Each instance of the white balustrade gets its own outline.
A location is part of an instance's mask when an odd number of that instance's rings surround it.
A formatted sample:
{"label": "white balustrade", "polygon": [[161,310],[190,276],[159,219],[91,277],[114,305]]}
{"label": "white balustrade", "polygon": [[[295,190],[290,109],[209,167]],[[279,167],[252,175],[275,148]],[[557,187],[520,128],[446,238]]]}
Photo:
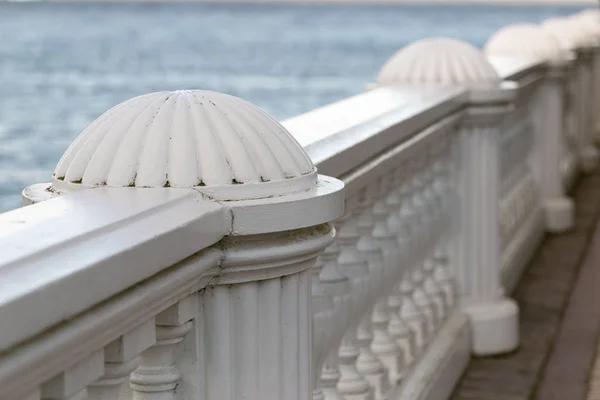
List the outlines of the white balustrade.
{"label": "white balustrade", "polygon": [[598,99],[598,29],[589,28],[574,34],[572,22],[560,22],[568,31],[561,40],[553,21],[543,27],[524,23],[503,29],[489,41],[484,52],[454,39],[425,39],[396,52],[367,92],[279,123],[257,108],[232,96],[202,91],[161,92],[138,97],[114,107],[89,126],[61,158],[50,183],[34,184],[23,191],[25,208],[0,215],[0,399],[5,400],[173,400],[303,399],[324,400],[447,399],[472,354],[483,356],[513,351],[518,345],[518,306],[508,296],[544,233],[561,233],[573,226],[573,201],[566,195],[576,176],[575,157],[583,170],[592,170],[598,157],[592,143]]}

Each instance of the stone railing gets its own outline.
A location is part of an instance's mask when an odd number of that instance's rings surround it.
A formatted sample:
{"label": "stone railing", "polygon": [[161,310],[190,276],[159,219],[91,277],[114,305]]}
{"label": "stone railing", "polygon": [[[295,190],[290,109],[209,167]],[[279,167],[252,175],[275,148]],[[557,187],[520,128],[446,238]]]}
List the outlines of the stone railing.
{"label": "stone railing", "polygon": [[[554,37],[552,20],[547,27],[517,26],[498,32],[482,52],[461,41],[431,38],[409,45],[391,58],[367,92],[278,123],[257,108],[231,96],[201,91],[163,92],[134,98],[109,110],[82,133],[61,159],[50,183],[34,184],[23,192],[26,207],[0,215],[0,394],[2,400],[67,400],[378,399],[447,399],[471,356],[501,354],[518,348],[518,305],[507,297],[545,233],[559,233],[572,228],[574,203],[566,196],[578,173],[596,167],[593,120],[599,97],[587,88],[598,86],[599,55],[594,43],[571,40],[564,46]],[[564,20],[562,32],[573,25]]]}

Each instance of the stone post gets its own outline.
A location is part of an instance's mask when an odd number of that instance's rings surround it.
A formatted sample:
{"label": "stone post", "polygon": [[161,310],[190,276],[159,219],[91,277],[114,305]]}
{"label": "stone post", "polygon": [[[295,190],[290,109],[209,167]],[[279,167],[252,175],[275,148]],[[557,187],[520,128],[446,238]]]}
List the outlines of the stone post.
{"label": "stone post", "polygon": [[499,213],[500,189],[499,162],[501,126],[501,120],[510,110],[511,103],[517,94],[506,82],[505,87],[471,91],[471,103],[460,133],[459,177],[460,211],[461,220],[460,225],[457,273],[462,306],[470,318],[472,326],[472,349],[475,355],[490,355],[513,351],[519,344],[518,326],[518,308],[516,303],[504,295],[500,279],[502,270],[500,246],[500,226]]}
{"label": "stone post", "polygon": [[[134,191],[142,203],[149,187],[161,191],[191,191],[224,207],[223,222],[229,233],[215,246],[223,257],[201,293],[190,293],[189,301],[181,301],[155,317],[156,332],[151,322],[147,340],[118,357],[109,352],[105,361],[101,350],[94,360],[94,367],[79,386],[66,387],[59,377],[42,387],[41,398],[74,400],[86,395],[86,384],[91,386],[92,398],[104,399],[118,393],[121,378],[128,376],[133,398],[141,400],[176,400],[179,388],[191,387],[205,400],[310,399],[313,389],[311,286],[311,270],[318,255],[333,242],[334,230],[329,223],[342,215],[344,208],[343,182],[318,175],[316,168],[304,150],[285,128],[257,107],[233,96],[206,91],[193,90],[153,93],[128,100],[105,113],[87,128],[66,151],[55,170],[52,183],[29,186],[23,193],[24,206],[74,191],[105,187]],[[195,372],[182,371],[182,358],[190,358],[189,351],[193,353]],[[185,356],[179,356],[184,342],[195,343]],[[141,352],[139,366],[129,377],[127,367],[135,368],[134,358]],[[223,225],[204,229],[223,229]],[[111,364],[104,370],[104,362]]]}
{"label": "stone post", "polygon": [[574,223],[574,203],[572,199],[567,197],[561,169],[564,135],[565,84],[568,66],[564,63],[551,63],[547,69],[546,78],[543,82],[538,93],[536,101],[539,126],[536,127],[536,146],[540,153],[541,181],[542,198],[545,215],[547,230],[552,233],[559,233],[571,229]]}
{"label": "stone post", "polygon": [[591,101],[592,91],[591,61],[594,48],[597,44],[597,38],[590,35],[579,21],[567,18],[552,18],[545,21],[542,26],[545,30],[552,34],[564,50],[577,54],[572,85],[574,96],[572,105],[574,114],[572,123],[574,128],[573,137],[576,144],[576,148],[580,169],[584,172],[591,172],[597,168],[599,156],[597,150],[593,145],[593,138],[591,128],[591,115],[589,115],[589,105]]}
{"label": "stone post", "polygon": [[516,303],[504,296],[500,281],[501,271],[499,207],[499,129],[501,120],[509,110],[516,95],[514,84],[501,84],[501,80],[494,68],[486,59],[480,50],[467,43],[447,38],[432,38],[418,41],[407,46],[395,54],[382,68],[377,81],[380,86],[407,85],[430,88],[463,87],[469,99],[466,116],[459,139],[460,149],[457,153],[458,176],[460,195],[457,217],[460,221],[453,233],[455,239],[457,259],[453,263],[461,297],[461,305],[470,318],[472,327],[472,351],[478,355],[493,355],[513,350],[518,344],[518,309]]}
{"label": "stone post", "polygon": [[598,151],[593,144],[593,117],[590,107],[593,97],[593,81],[592,77],[593,57],[595,51],[593,47],[582,47],[578,49],[577,75],[578,89],[578,94],[576,101],[578,123],[577,142],[581,168],[583,172],[591,172],[598,167]]}

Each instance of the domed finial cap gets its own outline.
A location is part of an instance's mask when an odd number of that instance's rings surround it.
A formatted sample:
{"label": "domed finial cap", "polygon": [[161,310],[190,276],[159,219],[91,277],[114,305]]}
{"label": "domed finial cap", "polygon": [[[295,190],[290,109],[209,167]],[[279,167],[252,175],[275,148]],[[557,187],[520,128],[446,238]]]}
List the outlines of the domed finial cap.
{"label": "domed finial cap", "polygon": [[487,60],[480,50],[465,42],[448,38],[430,38],[417,41],[405,47],[392,56],[390,60],[385,64],[380,73],[377,81],[379,85],[415,84],[448,86],[453,85],[465,85],[471,87],[497,87],[501,81],[493,66]]}
{"label": "domed finial cap", "polygon": [[76,139],[63,156],[53,174],[53,186],[59,190],[74,190],[79,188],[105,186],[112,187],[153,187],[194,188],[218,200],[254,199],[286,194],[315,188],[317,180],[316,168],[304,150],[285,128],[257,107],[234,96],[207,91],[191,90],[153,93],[128,100],[107,111],[95,121]]}
{"label": "domed finial cap", "polygon": [[572,24],[582,30],[588,37],[587,42],[592,46],[598,46],[600,43],[600,11],[594,10],[596,12],[583,12],[570,17],[570,20]]}
{"label": "domed finial cap", "polygon": [[597,38],[593,37],[584,29],[582,29],[580,22],[567,18],[551,18],[542,23],[542,27],[553,34],[563,48],[573,51],[582,48],[587,48],[596,46],[598,42]]}
{"label": "domed finial cap", "polygon": [[529,57],[538,61],[550,62],[554,64],[563,64],[569,61],[570,55],[568,51],[563,48],[555,37],[549,32],[538,25],[532,24],[515,24],[503,28],[496,32],[488,41],[485,46],[484,51],[486,55],[492,56],[516,55]]}

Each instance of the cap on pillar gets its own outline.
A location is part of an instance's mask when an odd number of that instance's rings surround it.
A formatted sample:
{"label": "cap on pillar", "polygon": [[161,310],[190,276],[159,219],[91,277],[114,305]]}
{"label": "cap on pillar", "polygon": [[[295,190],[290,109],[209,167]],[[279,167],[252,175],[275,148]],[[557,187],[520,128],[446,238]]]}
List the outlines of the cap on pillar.
{"label": "cap on pillar", "polygon": [[306,152],[280,124],[256,106],[233,96],[209,91],[186,90],[153,93],[127,100],[103,114],[86,129],[67,150],[54,171],[52,185],[54,189],[63,192],[93,187],[184,188],[193,187],[217,200],[244,200],[270,197],[311,189],[317,185],[317,171]]}
{"label": "cap on pillar", "polygon": [[574,15],[574,17],[582,19],[587,19],[591,21],[593,21],[597,23],[600,23],[600,10],[596,8],[592,8],[594,9],[587,9],[580,12]]}
{"label": "cap on pillar", "polygon": [[553,34],[563,48],[570,50],[576,50],[580,48],[588,48],[596,45],[597,39],[589,35],[586,31],[582,29],[579,22],[568,18],[552,18],[543,22],[542,28]]}
{"label": "cap on pillar", "polygon": [[588,36],[588,40],[592,46],[598,46],[600,43],[600,14],[597,10],[593,10],[597,12],[589,13],[583,12],[570,17],[569,18],[573,26],[583,31]]}
{"label": "cap on pillar", "polygon": [[553,64],[564,64],[570,60],[570,53],[562,47],[555,36],[540,26],[533,24],[524,23],[506,26],[495,33],[487,42],[483,50],[487,56],[496,56],[515,55],[528,57],[540,61],[549,62]]}
{"label": "cap on pillar", "polygon": [[378,77],[377,82],[379,86],[384,86],[404,84],[416,84],[446,86],[462,86],[482,88],[499,86],[501,80],[494,68],[486,59],[482,52],[475,47],[465,42],[449,38],[430,38],[417,41],[405,47],[392,56],[390,60],[384,65]]}

